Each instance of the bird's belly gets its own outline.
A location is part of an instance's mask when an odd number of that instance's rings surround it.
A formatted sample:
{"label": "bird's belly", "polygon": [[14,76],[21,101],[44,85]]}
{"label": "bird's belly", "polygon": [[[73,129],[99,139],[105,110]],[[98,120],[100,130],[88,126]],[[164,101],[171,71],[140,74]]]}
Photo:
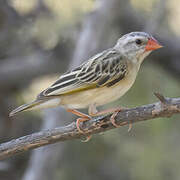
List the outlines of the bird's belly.
{"label": "bird's belly", "polygon": [[66,108],[72,108],[76,109],[85,108],[92,104],[95,104],[96,106],[100,106],[111,102],[116,100],[122,96],[127,92],[134,82],[135,78],[131,77],[133,78],[127,78],[123,80],[122,80],[115,85],[111,87],[104,87],[86,90],[87,91],[83,91],[72,94],[66,95],[61,96],[61,105],[62,105]]}

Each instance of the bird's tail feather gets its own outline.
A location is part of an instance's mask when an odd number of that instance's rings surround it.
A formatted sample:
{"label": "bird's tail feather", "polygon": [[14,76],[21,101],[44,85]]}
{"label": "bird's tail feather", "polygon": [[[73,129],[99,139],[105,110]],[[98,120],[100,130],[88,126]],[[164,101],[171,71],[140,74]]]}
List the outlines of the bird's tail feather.
{"label": "bird's tail feather", "polygon": [[17,108],[12,111],[11,111],[9,115],[10,117],[15,115],[20,112],[25,111],[27,111],[37,109],[41,109],[51,107],[55,107],[59,105],[60,103],[60,99],[54,98],[55,99],[50,99],[46,100],[48,99],[42,100],[38,100],[38,99],[30,103],[26,104],[23,105]]}
{"label": "bird's tail feather", "polygon": [[32,102],[27,104],[22,105],[12,111],[11,111],[9,115],[10,117],[15,115],[20,112],[25,111],[31,110],[34,106],[41,104],[43,102],[40,100],[36,100]]}

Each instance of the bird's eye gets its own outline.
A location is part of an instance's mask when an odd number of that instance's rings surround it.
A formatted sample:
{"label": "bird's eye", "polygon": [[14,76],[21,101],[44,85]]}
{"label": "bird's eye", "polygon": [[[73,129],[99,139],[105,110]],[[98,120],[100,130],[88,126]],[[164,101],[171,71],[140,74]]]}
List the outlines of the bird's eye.
{"label": "bird's eye", "polygon": [[139,39],[137,39],[136,42],[136,44],[141,45],[142,43],[143,42]]}

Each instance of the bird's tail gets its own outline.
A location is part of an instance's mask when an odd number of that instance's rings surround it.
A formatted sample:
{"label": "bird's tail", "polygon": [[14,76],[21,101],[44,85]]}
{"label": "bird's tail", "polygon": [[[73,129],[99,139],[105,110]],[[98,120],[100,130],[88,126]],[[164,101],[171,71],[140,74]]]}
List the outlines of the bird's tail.
{"label": "bird's tail", "polygon": [[59,105],[60,103],[60,99],[54,98],[55,99],[50,99],[46,100],[48,99],[42,100],[38,100],[38,99],[30,103],[22,105],[10,112],[9,117],[10,115],[10,117],[15,115],[20,112],[27,111],[31,110],[40,109],[51,107],[55,107]]}

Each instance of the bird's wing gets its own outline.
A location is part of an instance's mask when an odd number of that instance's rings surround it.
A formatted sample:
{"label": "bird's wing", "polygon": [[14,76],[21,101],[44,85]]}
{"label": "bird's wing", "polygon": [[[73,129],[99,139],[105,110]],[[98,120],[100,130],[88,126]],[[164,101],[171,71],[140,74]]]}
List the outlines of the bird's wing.
{"label": "bird's wing", "polygon": [[93,57],[83,64],[77,68],[71,71],[64,74],[53,84],[50,87],[39,94],[38,98],[41,98],[51,96],[57,96],[65,94],[69,94],[80,91],[90,89],[97,88],[105,86],[109,87],[112,86],[118,82],[125,77],[125,75],[127,72],[127,65],[124,57],[114,49],[109,49]]}

